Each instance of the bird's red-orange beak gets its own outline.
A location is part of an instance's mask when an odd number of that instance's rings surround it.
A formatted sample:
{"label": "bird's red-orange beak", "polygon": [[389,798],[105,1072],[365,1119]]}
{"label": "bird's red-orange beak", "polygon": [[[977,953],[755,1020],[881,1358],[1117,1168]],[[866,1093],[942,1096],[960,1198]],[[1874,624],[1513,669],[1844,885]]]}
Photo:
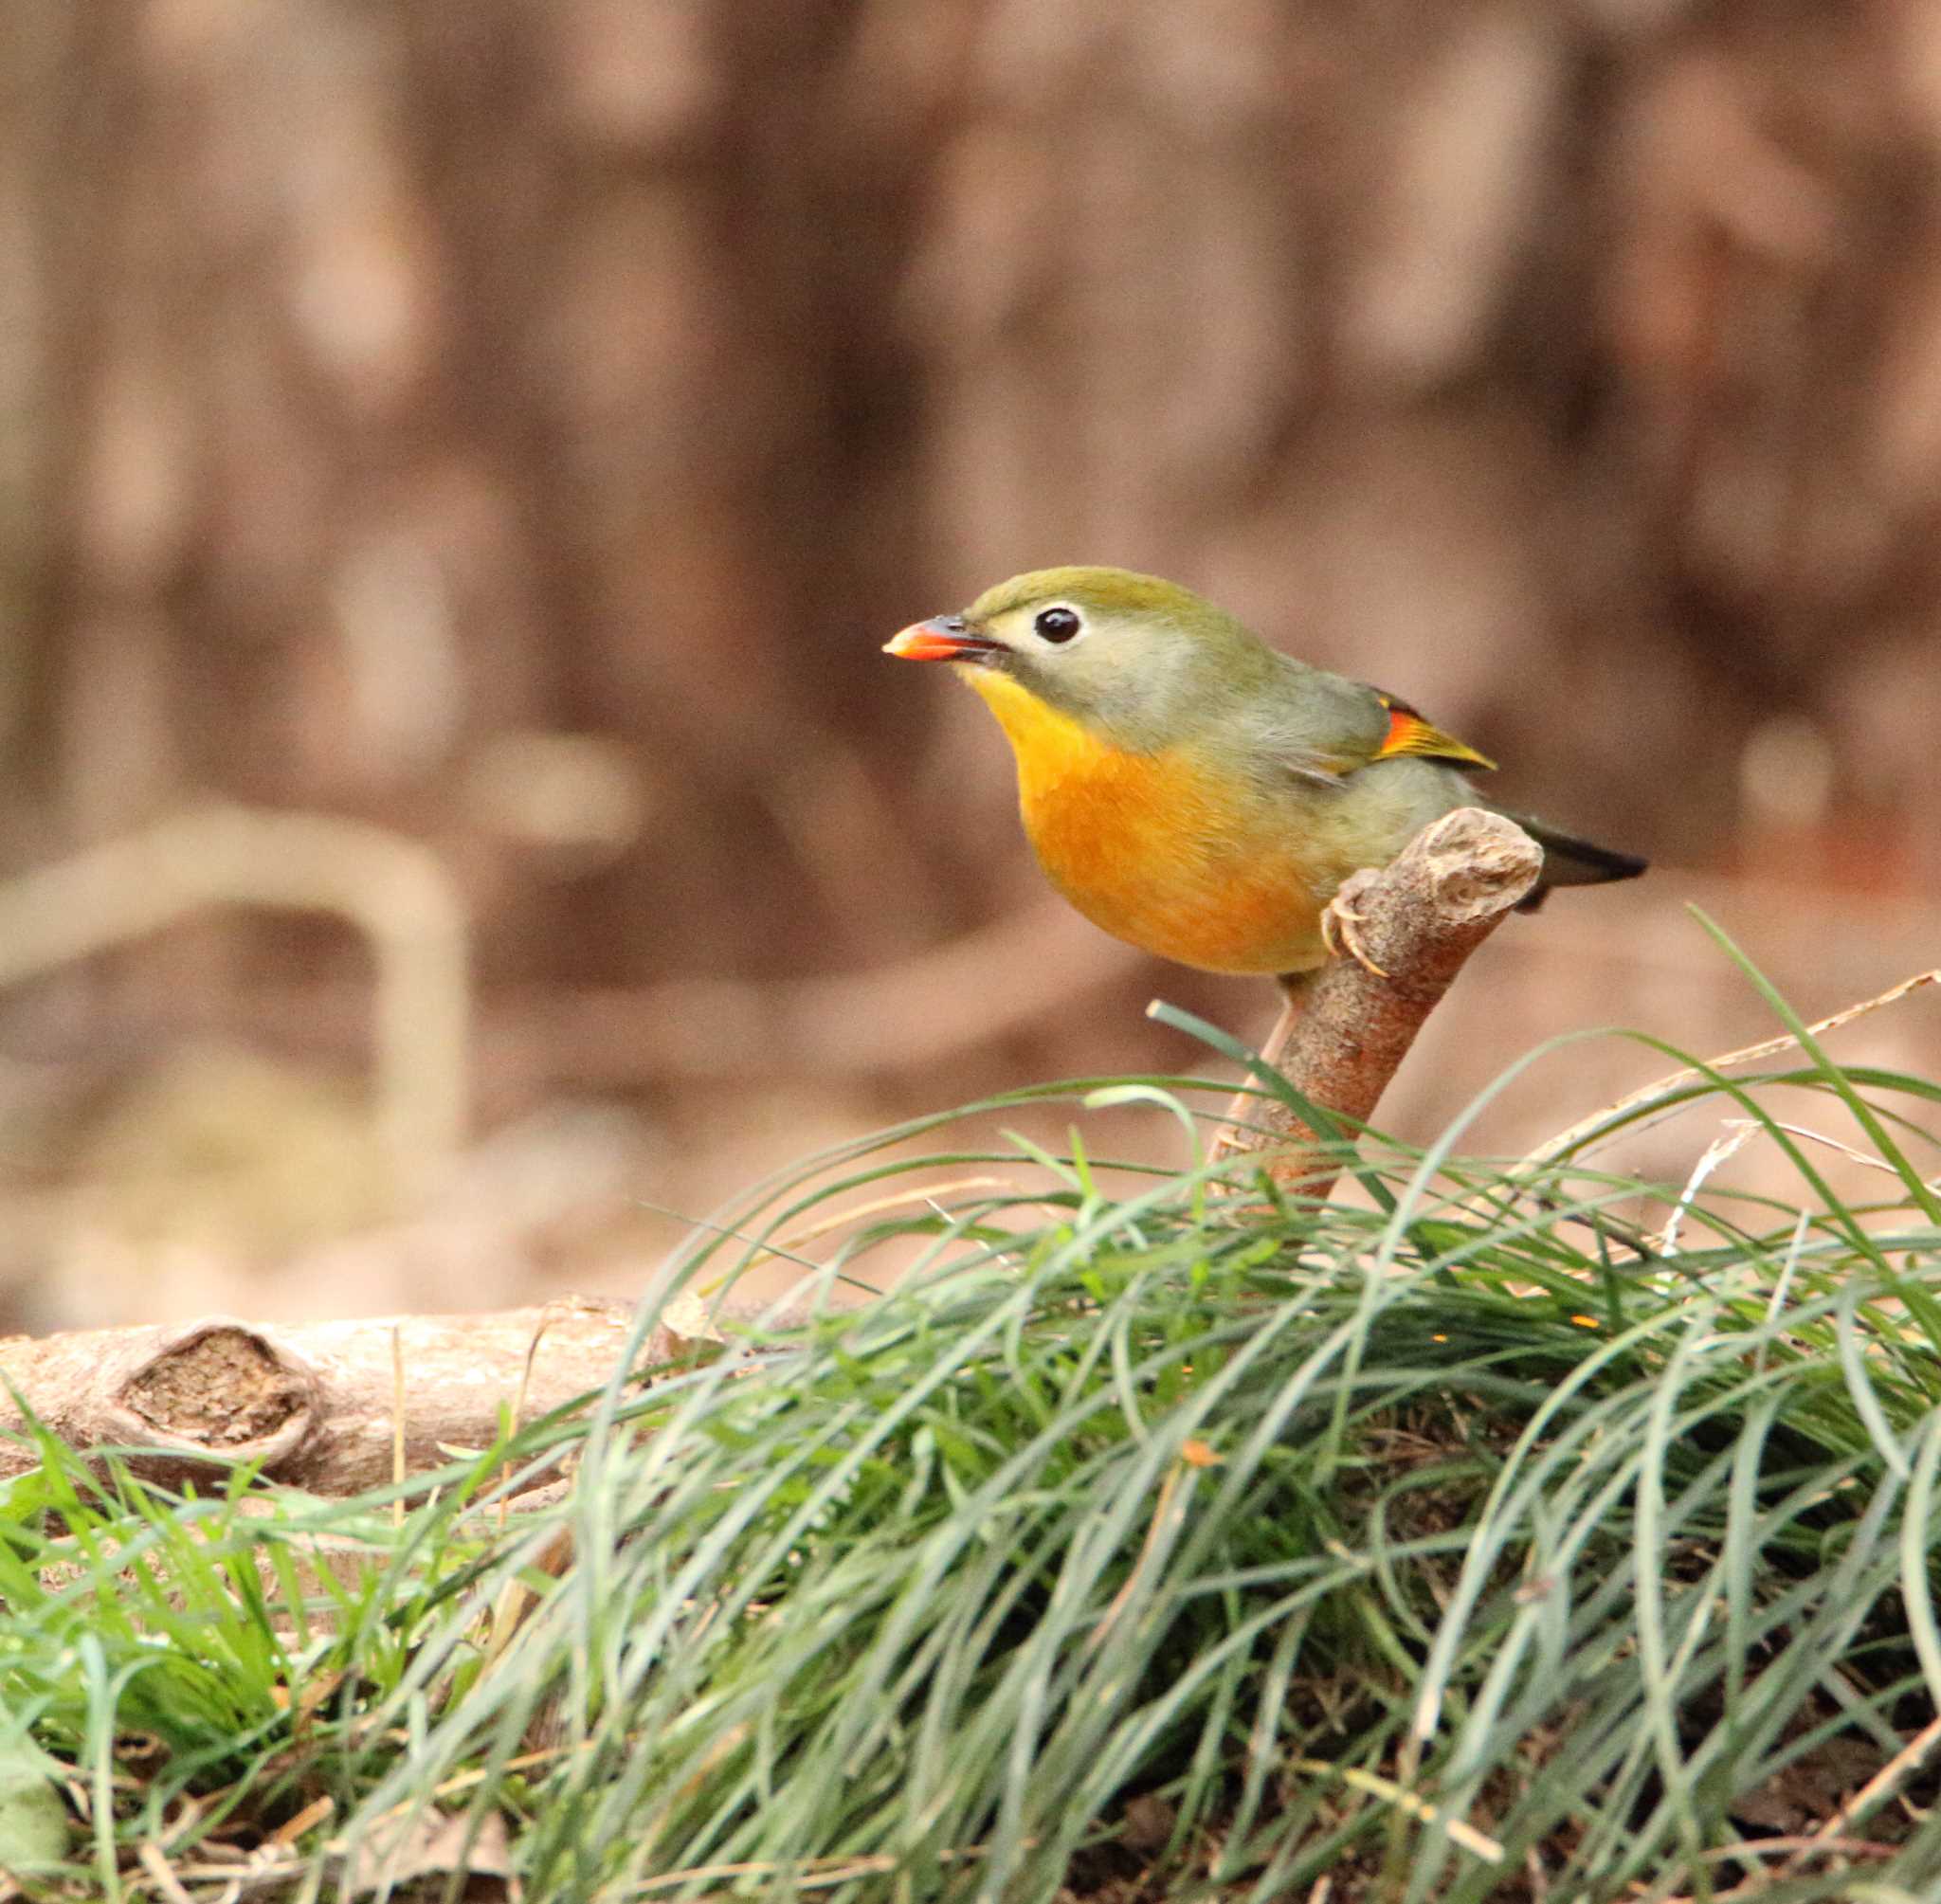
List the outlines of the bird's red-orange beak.
{"label": "bird's red-orange beak", "polygon": [[978,662],[1001,651],[1002,644],[985,636],[973,633],[962,617],[938,617],[907,626],[886,644],[883,652],[899,658],[922,661]]}

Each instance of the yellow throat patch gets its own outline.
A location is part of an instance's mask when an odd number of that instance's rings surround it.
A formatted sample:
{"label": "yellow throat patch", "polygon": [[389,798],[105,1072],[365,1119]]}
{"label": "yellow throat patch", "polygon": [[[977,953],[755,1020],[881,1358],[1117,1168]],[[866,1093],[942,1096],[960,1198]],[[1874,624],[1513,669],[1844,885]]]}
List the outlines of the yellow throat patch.
{"label": "yellow throat patch", "polygon": [[1069,780],[1116,776],[1126,764],[1152,757],[1129,754],[1073,717],[1052,707],[1008,676],[989,668],[965,668],[964,676],[993,712],[1011,745],[1018,767],[1021,795],[1028,807],[1033,793]]}

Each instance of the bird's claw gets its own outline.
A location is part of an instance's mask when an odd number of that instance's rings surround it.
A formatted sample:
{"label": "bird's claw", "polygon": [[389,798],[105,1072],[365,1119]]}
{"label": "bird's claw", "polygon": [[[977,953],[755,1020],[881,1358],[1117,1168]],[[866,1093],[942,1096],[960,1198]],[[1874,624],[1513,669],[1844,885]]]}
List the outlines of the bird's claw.
{"label": "bird's claw", "polygon": [[1361,931],[1367,917],[1351,900],[1349,888],[1343,887],[1321,912],[1320,928],[1323,944],[1330,954],[1336,957],[1350,956],[1374,976],[1385,979],[1389,975],[1369,953]]}

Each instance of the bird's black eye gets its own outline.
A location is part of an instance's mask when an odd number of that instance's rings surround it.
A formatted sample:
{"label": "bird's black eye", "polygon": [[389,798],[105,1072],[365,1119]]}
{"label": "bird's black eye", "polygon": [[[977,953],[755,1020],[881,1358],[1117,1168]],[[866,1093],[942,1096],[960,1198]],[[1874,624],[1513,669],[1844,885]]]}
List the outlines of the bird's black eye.
{"label": "bird's black eye", "polygon": [[1082,626],[1080,618],[1073,609],[1061,606],[1046,608],[1039,612],[1034,621],[1034,628],[1037,634],[1045,641],[1057,644],[1068,642],[1079,633]]}

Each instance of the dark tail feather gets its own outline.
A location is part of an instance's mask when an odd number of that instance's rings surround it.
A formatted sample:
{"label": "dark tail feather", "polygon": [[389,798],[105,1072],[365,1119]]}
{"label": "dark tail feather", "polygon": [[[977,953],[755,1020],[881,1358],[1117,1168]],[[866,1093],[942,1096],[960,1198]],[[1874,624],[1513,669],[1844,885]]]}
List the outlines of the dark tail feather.
{"label": "dark tail feather", "polygon": [[1544,864],[1540,881],[1519,904],[1518,910],[1535,911],[1553,887],[1596,884],[1637,878],[1647,869],[1648,861],[1576,838],[1522,815],[1509,814],[1544,848]]}

